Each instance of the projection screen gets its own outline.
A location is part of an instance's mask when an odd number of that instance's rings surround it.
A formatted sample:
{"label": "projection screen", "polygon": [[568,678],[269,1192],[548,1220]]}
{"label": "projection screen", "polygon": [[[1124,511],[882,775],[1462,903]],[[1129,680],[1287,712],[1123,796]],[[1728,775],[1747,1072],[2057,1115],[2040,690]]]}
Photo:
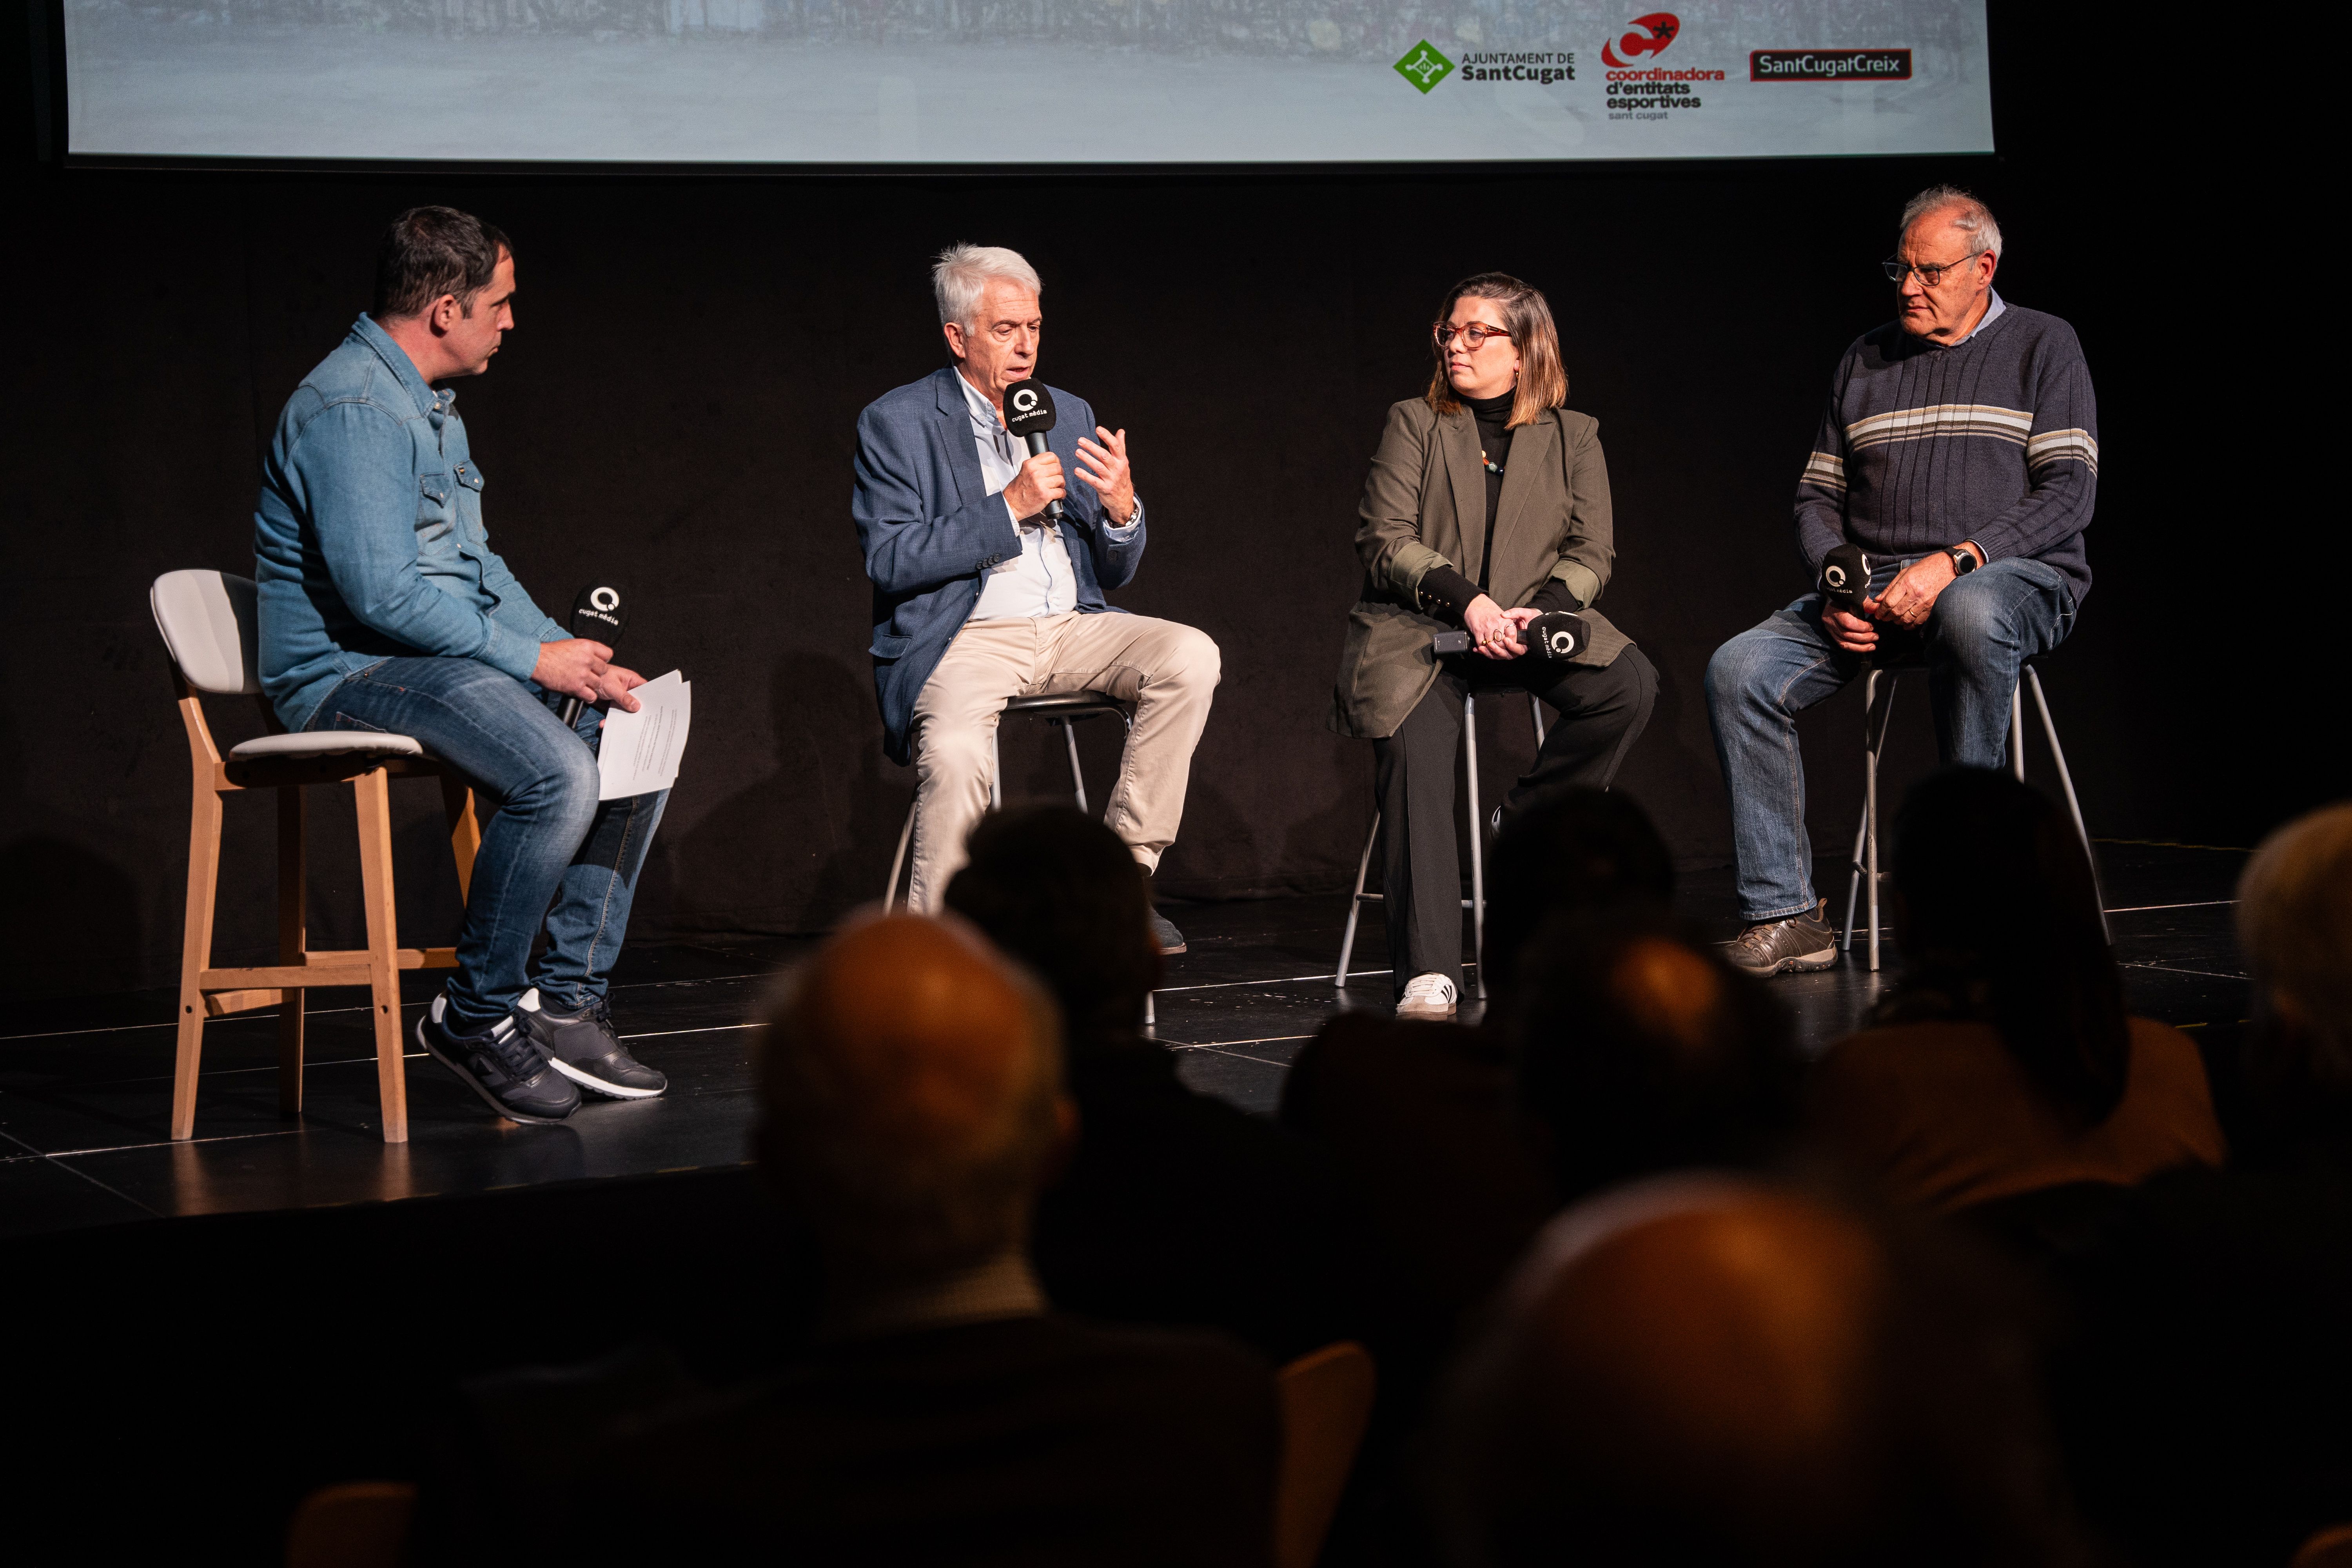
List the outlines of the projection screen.
{"label": "projection screen", "polygon": [[833,166],[1333,163],[1983,153],[1993,149],[1982,0],[1681,0],[1675,12],[1636,12],[1580,0],[215,0],[211,4],[65,0],[69,152],[81,157],[727,163]]}

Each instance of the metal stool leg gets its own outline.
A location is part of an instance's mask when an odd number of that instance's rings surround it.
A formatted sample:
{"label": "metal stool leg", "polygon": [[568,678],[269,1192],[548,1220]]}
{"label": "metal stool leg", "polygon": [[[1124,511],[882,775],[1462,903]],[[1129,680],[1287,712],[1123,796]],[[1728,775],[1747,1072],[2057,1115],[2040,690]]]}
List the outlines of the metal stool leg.
{"label": "metal stool leg", "polygon": [[1866,807],[1858,816],[1856,835],[1850,855],[1849,897],[1844,919],[1841,950],[1848,954],[1852,952],[1856,913],[1859,904],[1865,838],[1869,826]]}
{"label": "metal stool leg", "polygon": [[[1872,668],[1865,675],[1865,799],[1850,859],[1849,894],[1843,942],[1843,952],[1852,952],[1856,911],[1866,870],[1874,876],[1874,795],[1876,765],[1891,718],[1892,706],[1899,685],[1899,673]],[[1874,951],[1876,939],[1876,885],[1874,879],[1870,901]],[[1882,677],[1885,681],[1883,702],[1880,690]]]}
{"label": "metal stool leg", "polygon": [[1367,895],[1364,890],[1370,856],[1377,841],[1382,815],[1376,808],[1362,855],[1350,901],[1343,943],[1334,983],[1337,990],[1345,989],[1361,906],[1364,901],[1379,899],[1382,895]]}
{"label": "metal stool leg", "polygon": [[[1879,761],[1891,718],[1892,709],[1900,677],[1890,673],[1886,684],[1886,695],[1874,733],[1867,733],[1865,802],[1867,903],[1869,918],[1868,970],[1874,974],[1879,972],[1881,940],[1879,825],[1877,779]],[[1874,685],[1879,672],[1871,672]]]}
{"label": "metal stool leg", "polygon": [[1001,769],[1001,724],[992,728],[991,752],[990,802],[992,810],[1002,808]]}
{"label": "metal stool leg", "polygon": [[2089,864],[2100,908],[2103,934],[2112,941],[2104,903],[2104,893],[2095,858],[2059,740],[2045,692],[2036,672],[2030,665],[2024,670],[2026,679],[2031,683],[2039,715],[2063,788],[2068,808]]}
{"label": "metal stool leg", "polygon": [[910,806],[897,846],[883,903],[884,913],[888,913],[897,900],[900,874],[906,861],[916,820],[916,803],[910,802]]}
{"label": "metal stool leg", "polygon": [[1089,809],[1075,738],[1076,724],[1063,721],[1059,726],[1064,730],[1068,750],[1077,808],[1084,814]]}
{"label": "metal stool leg", "polygon": [[2011,771],[2017,781],[2022,783],[2025,777],[2023,749],[2024,735],[2021,683],[2012,689],[2011,710],[2008,747]]}
{"label": "metal stool leg", "polygon": [[1546,742],[1547,734],[1540,700],[1530,691],[1528,698],[1535,738],[1538,751]]}
{"label": "metal stool leg", "polygon": [[1470,827],[1474,957],[1479,974],[1478,994],[1482,1003],[1487,994],[1483,956],[1484,882],[1483,878],[1483,844],[1486,828],[1479,795],[1474,693],[1465,693],[1464,704],[1465,767]]}

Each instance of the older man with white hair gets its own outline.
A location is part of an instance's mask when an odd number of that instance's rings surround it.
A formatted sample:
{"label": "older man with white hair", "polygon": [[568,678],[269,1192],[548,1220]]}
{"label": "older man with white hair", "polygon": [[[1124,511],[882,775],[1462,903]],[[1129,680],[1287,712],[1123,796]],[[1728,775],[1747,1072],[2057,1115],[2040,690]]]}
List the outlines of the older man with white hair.
{"label": "older man with white hair", "polygon": [[1860,616],[1810,593],[1720,647],[1706,677],[1709,716],[1732,806],[1738,894],[1747,928],[1728,956],[1757,975],[1825,968],[1836,959],[1833,936],[1813,887],[1795,715],[1835,694],[1871,661],[1925,665],[1942,761],[1985,768],[2003,763],[2011,703],[2023,661],[2064,639],[2091,580],[2082,535],[2092,518],[2099,462],[2092,379],[2074,332],[2063,319],[2006,304],[1991,285],[2003,250],[2000,228],[1984,203],[1948,185],[1916,195],[1903,213],[1897,253],[1882,265],[1896,289],[1897,318],[1856,339],[1843,355],[1794,500],[1797,542],[1816,583],[1832,549],[1859,545],[1871,569]]}
{"label": "older man with white hair", "polygon": [[[1030,456],[1004,424],[1005,392],[1035,375],[1041,330],[1040,278],[1013,249],[961,244],[943,251],[932,270],[937,304],[951,365],[881,396],[860,414],[853,512],[873,590],[873,659],[888,754],[917,768],[919,781],[910,904],[934,912],[962,860],[965,837],[989,804],[993,733],[1005,701],[1017,697],[1091,689],[1134,704],[1132,730],[1105,816],[1149,876],[1178,833],[1193,752],[1222,668],[1216,644],[1194,627],[1114,610],[1102,595],[1133,580],[1145,546],[1145,522],[1123,431],[1100,426],[1084,399],[1048,386],[1058,417],[1045,451]],[[1183,952],[1184,938],[1156,912],[1153,930],[1165,952]]]}

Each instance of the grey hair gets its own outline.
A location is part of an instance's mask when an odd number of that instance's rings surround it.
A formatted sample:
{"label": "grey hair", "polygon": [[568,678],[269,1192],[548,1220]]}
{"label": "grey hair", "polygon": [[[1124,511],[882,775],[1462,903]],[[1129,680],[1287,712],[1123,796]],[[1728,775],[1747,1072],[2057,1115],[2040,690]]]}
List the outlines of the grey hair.
{"label": "grey hair", "polygon": [[1998,261],[2003,249],[2000,226],[1988,206],[1969,193],[1949,184],[1937,184],[1917,194],[1905,205],[1897,237],[1907,235],[1916,220],[1946,207],[1959,208],[1949,225],[1970,237],[1970,258],[1990,252]]}
{"label": "grey hair", "polygon": [[1019,253],[1009,248],[959,243],[940,253],[931,272],[940,323],[971,326],[981,297],[989,280],[1003,280],[1017,283],[1034,293],[1042,294],[1042,283],[1034,268]]}
{"label": "grey hair", "polygon": [[842,1068],[839,1058],[858,1043],[827,1036],[825,1022],[809,1017],[803,1004],[814,963],[806,959],[782,978],[770,994],[755,1047],[762,1110],[776,1143],[761,1155],[827,1251],[876,1277],[921,1280],[977,1265],[1023,1240],[1045,1169],[1057,1142],[1064,1057],[1058,1008],[1037,980],[992,950],[990,955],[1023,1004],[1028,1025],[1028,1058],[961,1142],[880,1142],[875,1136],[870,1087]]}

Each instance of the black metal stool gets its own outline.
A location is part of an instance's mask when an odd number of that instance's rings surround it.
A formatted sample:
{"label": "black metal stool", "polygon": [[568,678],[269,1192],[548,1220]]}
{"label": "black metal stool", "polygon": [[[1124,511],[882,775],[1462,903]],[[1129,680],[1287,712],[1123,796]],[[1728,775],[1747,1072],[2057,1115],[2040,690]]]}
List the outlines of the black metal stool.
{"label": "black metal stool", "polygon": [[[1852,952],[1858,896],[1866,880],[1868,917],[1868,969],[1874,973],[1880,969],[1879,861],[1877,794],[1878,763],[1901,676],[1926,673],[1926,664],[1909,663],[1884,668],[1872,667],[1865,675],[1865,799],[1852,855],[1848,906],[1843,925],[1843,950]],[[2024,778],[2023,691],[2030,687],[2072,818],[2091,867],[2095,890],[2099,897],[2103,931],[2107,926],[2095,859],[2050,708],[2036,668],[2042,655],[2023,660],[2020,682],[2012,690],[2008,754],[2011,772],[2021,783]],[[1882,700],[1881,676],[1885,678]]]}
{"label": "black metal stool", "polygon": [[[1073,728],[1079,721],[1116,715],[1131,734],[1132,717],[1126,704],[1112,697],[1091,689],[1010,699],[1001,710],[999,731],[1004,718],[1022,716],[1043,718],[1050,726],[1065,730],[1076,805],[1081,812],[1090,810]],[[917,804],[911,803],[894,857],[884,902],[885,912],[896,905],[916,821]],[[1001,752],[995,732],[992,732],[990,792],[992,810],[1002,808]]]}

